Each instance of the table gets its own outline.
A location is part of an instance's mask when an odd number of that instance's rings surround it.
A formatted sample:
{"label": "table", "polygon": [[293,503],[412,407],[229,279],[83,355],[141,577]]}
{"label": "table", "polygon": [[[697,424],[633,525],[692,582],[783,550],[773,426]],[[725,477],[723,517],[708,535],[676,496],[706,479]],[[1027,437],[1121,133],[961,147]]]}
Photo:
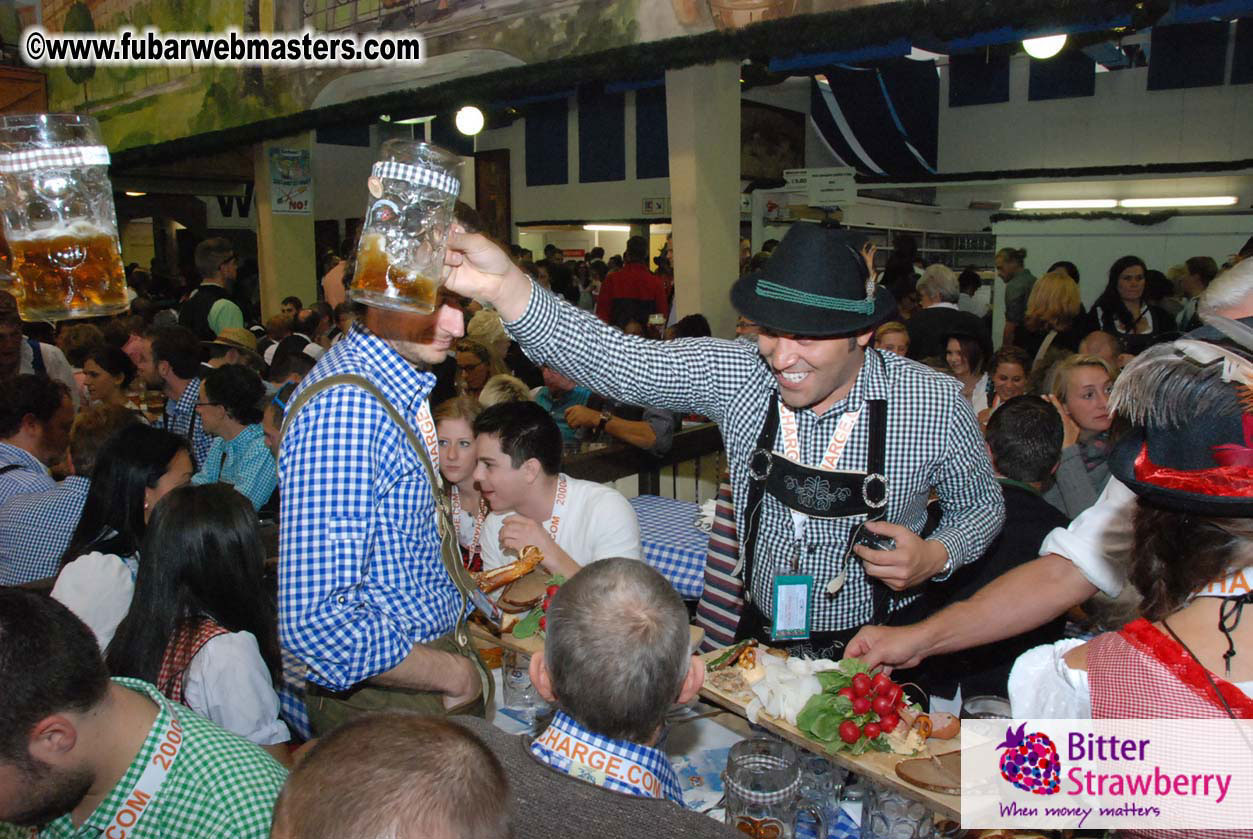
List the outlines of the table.
{"label": "table", "polygon": [[641,495],[629,500],[639,520],[644,560],[668,579],[684,599],[697,600],[703,592],[704,573],[709,535],[695,526],[701,507],[696,503],[650,495]]}

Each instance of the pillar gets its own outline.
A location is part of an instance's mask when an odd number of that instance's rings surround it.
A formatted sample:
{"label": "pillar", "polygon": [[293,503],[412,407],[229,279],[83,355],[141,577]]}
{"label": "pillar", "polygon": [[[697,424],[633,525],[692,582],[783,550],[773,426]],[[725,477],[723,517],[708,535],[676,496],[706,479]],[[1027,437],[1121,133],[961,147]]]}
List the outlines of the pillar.
{"label": "pillar", "polygon": [[679,316],[695,313],[705,314],[716,336],[733,337],[736,316],[730,302],[730,289],[738,274],[740,168],[740,68],[737,61],[722,61],[710,64],[665,72],[670,179],[670,195],[676,287],[674,303]]}
{"label": "pillar", "polygon": [[262,320],[279,312],[281,299],[294,294],[307,304],[317,299],[317,270],[313,212],[306,214],[277,214],[272,211],[272,193],[269,165],[269,149],[274,148],[313,148],[313,132],[307,132],[254,146],[255,210],[257,217],[258,259],[260,278]]}

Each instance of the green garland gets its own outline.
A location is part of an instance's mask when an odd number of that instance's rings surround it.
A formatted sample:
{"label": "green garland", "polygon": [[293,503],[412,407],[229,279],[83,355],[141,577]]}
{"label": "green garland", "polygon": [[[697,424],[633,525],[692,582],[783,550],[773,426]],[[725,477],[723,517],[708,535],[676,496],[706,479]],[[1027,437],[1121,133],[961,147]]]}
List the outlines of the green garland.
{"label": "green garland", "polygon": [[119,151],[113,157],[114,170],[201,155],[334,125],[373,122],[384,113],[436,113],[468,103],[500,103],[571,87],[572,79],[585,84],[654,80],[662,71],[710,63],[722,59],[768,58],[836,52],[889,42],[900,37],[927,38],[942,42],[1000,30],[1011,32],[1040,31],[1072,24],[1102,23],[1130,16],[1135,29],[1150,25],[1169,8],[1168,0],[911,0],[823,14],[799,15],[729,31],[716,31],[617,48],[463,78],[412,90],[389,93],[161,143]]}
{"label": "green garland", "polygon": [[1143,214],[1103,211],[1089,212],[1072,211],[1052,213],[995,213],[989,218],[992,223],[1004,221],[1019,221],[1036,222],[1079,219],[1087,221],[1100,220],[1115,220],[1126,221],[1139,226],[1154,226],[1182,214],[1177,209],[1159,212]]}

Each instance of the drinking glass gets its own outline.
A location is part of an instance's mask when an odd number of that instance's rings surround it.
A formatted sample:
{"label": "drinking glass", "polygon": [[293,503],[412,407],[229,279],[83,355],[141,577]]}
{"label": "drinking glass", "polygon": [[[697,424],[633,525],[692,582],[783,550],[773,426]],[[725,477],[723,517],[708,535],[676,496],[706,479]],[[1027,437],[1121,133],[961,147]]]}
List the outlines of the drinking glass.
{"label": "drinking glass", "polygon": [[987,695],[966,698],[961,705],[960,718],[965,719],[1012,719],[1010,701],[1005,698]]}
{"label": "drinking glass", "polygon": [[15,295],[23,320],[56,320],[119,314],[129,307],[111,184],[108,175],[109,155],[94,117],[75,114],[20,114],[0,117],[0,203],[5,238],[11,254],[12,282],[6,289]]}
{"label": "drinking glass", "polygon": [[827,836],[827,821],[824,812],[801,796],[801,767],[796,748],[790,744],[769,738],[753,738],[737,743],[731,748],[723,778],[726,803],[725,822],[740,832],[758,839],[795,839],[797,820],[802,812],[808,812],[817,827],[816,836]]}
{"label": "drinking glass", "polygon": [[[804,754],[802,761],[801,785],[800,794],[808,802],[822,811],[829,827],[838,821],[845,783],[848,771],[833,764],[827,759],[818,755]],[[825,835],[818,838],[825,839]]]}
{"label": "drinking glass", "polygon": [[887,787],[866,781],[861,821],[860,839],[932,839],[936,836],[934,814],[926,805],[905,796]]}
{"label": "drinking glass", "polygon": [[459,191],[462,160],[451,153],[427,143],[390,139],[381,145],[380,160],[374,164],[367,185],[371,198],[358,245],[356,267],[348,293],[353,300],[373,306],[429,314],[436,310],[437,292],[443,280],[445,247]]}
{"label": "drinking glass", "polygon": [[530,656],[516,651],[507,650],[502,653],[502,664],[503,706],[521,711],[529,724],[533,724],[537,717],[548,705],[539,694],[529,676]]}

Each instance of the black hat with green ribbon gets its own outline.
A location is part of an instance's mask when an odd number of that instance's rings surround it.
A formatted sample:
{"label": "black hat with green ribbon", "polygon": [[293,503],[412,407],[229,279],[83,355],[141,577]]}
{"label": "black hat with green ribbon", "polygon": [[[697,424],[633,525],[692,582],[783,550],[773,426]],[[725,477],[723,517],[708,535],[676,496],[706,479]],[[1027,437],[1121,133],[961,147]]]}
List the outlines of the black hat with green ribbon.
{"label": "black hat with green ribbon", "polygon": [[895,299],[887,289],[873,282],[861,251],[866,239],[843,228],[819,224],[799,222],[793,224],[761,270],[743,276],[733,286],[731,296],[733,305],[744,317],[772,331],[812,337],[851,335],[873,328],[891,318],[896,310]]}

